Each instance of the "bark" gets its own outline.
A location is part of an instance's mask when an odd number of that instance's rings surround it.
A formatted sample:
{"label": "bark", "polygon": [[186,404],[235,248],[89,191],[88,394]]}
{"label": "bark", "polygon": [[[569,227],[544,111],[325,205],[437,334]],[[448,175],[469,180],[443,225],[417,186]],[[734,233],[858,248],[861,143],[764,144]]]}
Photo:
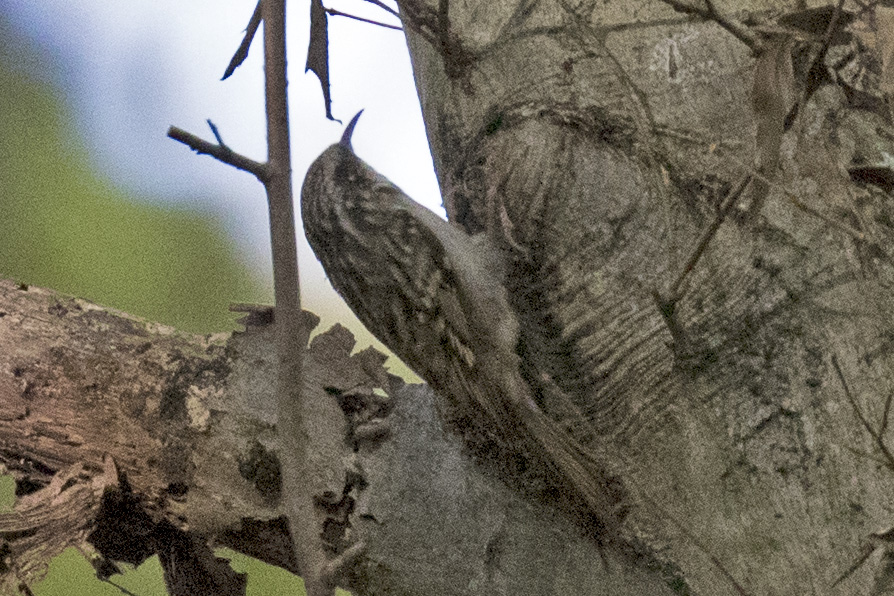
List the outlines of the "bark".
{"label": "bark", "polygon": [[[571,396],[570,403],[543,403],[585,442],[615,463],[625,488],[627,513],[618,552],[627,554],[628,569],[651,569],[678,593],[743,594],[786,593],[888,593],[888,547],[877,535],[892,522],[886,511],[893,478],[886,431],[892,386],[891,217],[891,99],[877,85],[888,77],[881,48],[890,34],[875,24],[890,10],[846,4],[844,12],[820,3],[708,3],[523,1],[492,3],[429,3],[407,0],[402,11],[435,164],[449,218],[471,232],[486,231],[512,255],[513,296],[526,333],[523,343],[529,379],[557,385]],[[722,220],[721,202],[749,174],[755,182]],[[721,223],[682,285],[677,283],[706,229]],[[889,163],[875,178],[864,176],[868,163]],[[867,552],[875,553],[850,575],[846,572]],[[434,21],[441,27],[433,37],[426,29]],[[635,587],[613,593],[644,593]],[[673,11],[671,3],[697,16]],[[788,110],[800,100],[794,120]]]}
{"label": "bark", "polygon": [[[894,482],[888,416],[894,392],[892,274],[890,35],[878,28],[890,9],[845,5],[840,28],[827,32],[835,7],[811,10],[796,2],[738,4],[733,11],[694,1],[685,15],[660,2],[577,2],[538,0],[468,3],[402,1],[401,9],[435,164],[450,219],[472,232],[487,231],[509,254],[514,305],[523,320],[522,349],[529,383],[559,387],[568,399],[541,405],[616,468],[627,514],[615,540],[601,546],[550,503],[501,483],[500,462],[474,461],[438,421],[436,401],[424,388],[403,385],[388,377],[372,350],[349,356],[354,341],[339,327],[314,338],[306,357],[305,389],[319,408],[320,432],[313,438],[325,489],[317,496],[317,517],[343,585],[360,594],[883,594],[891,591],[889,496]],[[261,321],[230,337],[190,337],[68,298],[3,282],[0,294],[0,455],[21,492],[15,513],[0,516],[5,588],[32,581],[48,558],[70,544],[132,563],[159,552],[173,593],[241,593],[240,581],[215,561],[207,545],[223,544],[297,571],[275,505],[279,483],[274,441],[272,326]],[[750,174],[755,181],[727,212],[723,200]],[[799,106],[787,129],[779,121],[783,97]],[[784,64],[787,47],[793,73],[756,71],[756,64]]]}
{"label": "bark", "polygon": [[[79,547],[99,564],[102,557],[137,564],[158,553],[172,594],[242,594],[243,583],[222,560],[215,560],[209,546],[216,536],[220,543],[296,571],[286,529],[275,508],[280,492],[279,458],[275,451],[275,357],[271,309],[257,309],[244,333],[194,336],[104,309],[82,300],[2,280],[0,288],[0,455],[6,472],[15,476],[18,498],[13,512],[0,514],[4,559],[1,593],[10,593],[41,578],[48,560],[69,546]],[[307,352],[308,371],[305,382],[318,426],[311,443],[316,463],[325,462],[330,473],[320,477],[319,523],[329,528],[328,543],[332,553],[345,551],[348,527],[341,519],[352,489],[362,478],[349,466],[356,424],[382,411],[373,387],[394,389],[382,366],[385,357],[371,349],[350,356],[354,338],[338,325],[315,338]],[[348,419],[339,404],[349,399],[358,404]],[[319,319],[306,312],[303,322],[310,330]]]}
{"label": "bark", "polygon": [[[0,281],[0,459],[17,484],[16,510],[0,515],[4,560],[1,593],[15,593],[43,577],[48,560],[72,545],[93,560],[101,578],[114,573],[113,560],[137,564],[158,553],[171,594],[243,594],[244,583],[209,547],[223,545],[299,574],[284,521],[276,512],[280,484],[274,432],[275,359],[270,309],[255,309],[245,333],[193,336],[46,290]],[[337,326],[313,338],[308,349],[306,390],[317,407],[316,417],[323,425],[314,440],[318,469],[333,470],[322,482],[330,487],[317,497],[319,528],[334,562],[349,556],[351,564],[338,582],[358,594],[463,594],[487,590],[558,594],[577,587],[595,594],[616,593],[631,582],[643,593],[660,593],[661,581],[643,570],[623,571],[612,554],[605,568],[595,543],[561,513],[525,498],[495,479],[497,473],[471,461],[458,437],[444,433],[432,393],[423,385],[406,385],[383,370],[384,357],[371,348],[350,356],[354,343],[349,331]],[[366,543],[365,555],[359,560],[349,551],[361,535]],[[316,317],[306,312],[306,325],[314,327]]]}

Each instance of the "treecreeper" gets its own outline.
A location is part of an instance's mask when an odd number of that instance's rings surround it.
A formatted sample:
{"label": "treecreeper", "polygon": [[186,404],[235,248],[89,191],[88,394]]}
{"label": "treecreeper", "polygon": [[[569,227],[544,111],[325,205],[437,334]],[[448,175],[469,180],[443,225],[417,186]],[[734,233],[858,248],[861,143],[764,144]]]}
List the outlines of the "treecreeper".
{"label": "treecreeper", "polygon": [[511,307],[504,280],[505,256],[485,234],[471,235],[417,203],[354,154],[350,140],[360,112],[349,123],[340,142],[329,147],[312,163],[300,192],[305,235],[333,285],[364,325],[434,389],[447,426],[459,432],[475,457],[499,463],[517,486],[536,485],[535,493],[570,513],[600,544],[611,541],[625,514],[622,483],[598,454],[583,445],[541,409],[544,388],[532,388],[523,375],[524,359],[519,353],[519,320]]}

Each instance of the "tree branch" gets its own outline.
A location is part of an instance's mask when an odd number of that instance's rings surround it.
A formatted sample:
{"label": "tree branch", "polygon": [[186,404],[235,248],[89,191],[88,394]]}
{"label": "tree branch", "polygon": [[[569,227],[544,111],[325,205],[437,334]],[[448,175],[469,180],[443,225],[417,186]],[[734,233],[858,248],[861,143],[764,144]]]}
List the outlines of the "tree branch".
{"label": "tree branch", "polygon": [[363,0],[369,3],[373,4],[381,8],[387,12],[400,19],[400,14],[396,11],[378,0]]}
{"label": "tree branch", "polygon": [[[166,545],[171,525],[198,538],[187,545],[191,550],[208,539],[296,574],[307,575],[294,558],[287,525],[267,498],[270,485],[248,473],[252,443],[269,458],[265,445],[274,421],[275,325],[260,323],[224,339],[183,333],[34,286],[27,290],[0,278],[0,462],[21,487],[47,487],[57,475],[61,493],[46,493],[46,516],[35,517],[24,496],[17,499],[15,511],[0,513],[0,526],[13,570],[0,576],[0,594],[12,593],[39,577],[51,557],[68,547],[85,548],[85,538],[98,529],[106,538],[92,546],[102,556],[120,560],[147,557]],[[308,397],[343,424],[329,437],[335,462],[356,461],[359,480],[350,492],[357,508],[347,514],[349,530],[364,539],[345,548],[326,565],[324,573],[353,594],[418,594],[424,585],[430,594],[451,594],[471,573],[482,578],[491,564],[488,553],[499,549],[503,573],[518,579],[517,596],[563,596],[573,584],[583,593],[596,593],[606,581],[624,581],[626,595],[660,593],[661,582],[625,568],[622,560],[610,553],[611,575],[593,562],[599,558],[597,545],[549,504],[527,500],[472,462],[457,437],[445,432],[429,387],[402,384],[387,375],[383,355],[370,348],[354,353],[355,340],[345,328],[338,325],[316,336],[305,352]],[[369,420],[392,421],[394,430],[389,436],[358,441],[355,422]],[[99,513],[95,499],[121,493],[119,476],[130,480],[129,498]],[[545,591],[538,580],[560,568],[567,582]],[[197,429],[187,407],[215,413]],[[426,560],[447,547],[458,556],[431,564]],[[173,417],[152,404],[162,395],[169,396]],[[535,535],[542,554],[531,561],[525,553]],[[266,312],[270,307],[237,305],[240,310]],[[203,572],[185,567],[183,558],[173,558],[177,570]],[[349,403],[339,404],[332,388],[340,388]],[[306,325],[312,328],[319,319],[305,311]],[[377,563],[351,567],[358,557]],[[279,467],[273,459],[272,477],[279,481]],[[197,591],[172,591],[172,595],[193,596]],[[234,587],[216,594],[243,594]],[[80,461],[77,475],[64,473]],[[328,515],[329,522],[344,515],[341,511]],[[186,494],[170,490],[182,483]],[[148,519],[142,526],[126,521]],[[443,486],[455,487],[445,496]]]}
{"label": "tree branch", "polygon": [[327,562],[315,509],[315,497],[325,493],[317,490],[325,470],[313,467],[313,434],[330,432],[309,418],[303,391],[303,353],[310,333],[302,326],[295,221],[291,177],[290,138],[287,91],[286,47],[286,0],[263,0],[265,85],[269,180],[265,183],[270,216],[276,320],[274,326],[279,365],[276,378],[277,428],[282,480],[280,509],[288,518],[292,542],[299,566],[302,570],[308,596],[331,596],[334,587],[325,574]]}
{"label": "tree branch", "polygon": [[[837,355],[833,354],[831,360],[837,376],[847,398],[860,422],[866,431],[872,438],[884,458],[884,465],[890,470],[894,471],[894,456],[884,441],[884,437],[881,431],[875,431],[857,403],[855,398],[852,394],[838,361]],[[885,406],[885,416],[880,427],[883,431],[887,426],[887,415],[889,411],[890,396]]]}
{"label": "tree branch", "polygon": [[758,38],[752,34],[746,25],[718,11],[712,0],[704,0],[705,8],[700,8],[679,0],[661,0],[666,4],[670,6],[677,12],[695,15],[715,22],[750,48],[754,54],[759,54],[762,50],[762,44]]}
{"label": "tree branch", "polygon": [[336,9],[326,8],[327,13],[333,16],[341,16],[355,20],[379,26],[385,28],[393,29],[398,31],[402,30],[402,27],[384,23],[377,21],[342,12]]}
{"label": "tree branch", "polygon": [[668,299],[674,302],[680,301],[681,293],[681,288],[688,274],[694,269],[710,242],[729,213],[750,183],[752,179],[752,175],[746,175],[734,191],[730,192],[720,206],[713,222],[704,232],[689,259],[684,266],[670,289]]}
{"label": "tree branch", "polygon": [[269,172],[266,164],[258,162],[235,152],[225,145],[211,143],[177,127],[171,126],[167,133],[168,137],[186,145],[199,154],[209,155],[224,163],[252,174],[264,184],[269,179]]}

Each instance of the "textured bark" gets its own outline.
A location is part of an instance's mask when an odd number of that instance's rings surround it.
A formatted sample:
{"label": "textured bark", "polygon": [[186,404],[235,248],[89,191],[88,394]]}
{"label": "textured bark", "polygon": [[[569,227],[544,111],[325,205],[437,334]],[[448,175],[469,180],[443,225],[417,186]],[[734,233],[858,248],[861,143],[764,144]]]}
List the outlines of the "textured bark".
{"label": "textured bark", "polygon": [[[261,310],[244,333],[197,337],[104,309],[85,301],[0,280],[0,462],[15,479],[18,498],[13,512],[0,514],[3,560],[0,593],[12,593],[42,577],[49,558],[74,545],[99,562],[102,557],[137,564],[158,553],[172,594],[243,594],[244,582],[224,562],[213,559],[209,539],[296,571],[285,528],[275,509],[280,490],[279,459],[275,452],[274,355],[270,311]],[[307,387],[318,426],[310,445],[321,488],[317,512],[333,557],[353,543],[344,512],[363,476],[350,466],[356,429],[365,416],[382,416],[382,408],[368,405],[386,400],[383,388],[393,389],[383,368],[384,356],[371,349],[350,356],[355,341],[344,328],[337,326],[313,339],[307,354]],[[348,418],[338,403],[349,399],[358,404]],[[305,312],[305,324],[311,329],[319,319]]]}
{"label": "textured bark", "polygon": [[[894,483],[888,417],[894,386],[892,136],[888,90],[890,56],[872,53],[876,14],[850,6],[818,75],[809,70],[832,11],[805,11],[803,2],[739,2],[733,26],[676,13],[662,2],[578,2],[525,0],[482,3],[403,1],[401,7],[435,164],[449,217],[472,232],[486,231],[510,253],[514,306],[524,320],[522,349],[531,385],[558,385],[570,399],[541,405],[614,466],[627,496],[622,538],[600,551],[564,514],[494,480],[499,462],[472,462],[457,437],[442,432],[432,397],[419,388],[394,389],[371,352],[348,358],[352,342],[341,329],[326,333],[310,347],[307,387],[319,396],[324,477],[319,513],[335,554],[364,538],[367,550],[341,582],[362,594],[883,594],[891,591],[890,496]],[[0,516],[10,576],[29,579],[57,546],[82,543],[96,525],[103,495],[115,495],[114,503],[137,503],[149,539],[124,536],[132,552],[109,539],[99,551],[127,560],[164,549],[177,536],[195,571],[224,584],[201,556],[206,537],[295,570],[271,507],[278,481],[267,446],[272,440],[270,329],[254,328],[223,343],[179,335],[39,291],[22,291],[7,283],[0,298],[0,456],[20,483],[19,513],[42,505],[39,514]],[[796,95],[808,98],[780,143],[779,167],[759,198],[750,189],[720,227],[684,284],[672,316],[661,312],[654,293],[666,294],[718,212],[722,197],[755,167],[752,50],[731,34],[750,14],[749,27],[794,27],[802,31],[793,48]],[[757,216],[747,204],[757,197],[764,202]],[[54,546],[38,555],[30,548],[40,542]]]}
{"label": "textured bark", "polygon": [[[193,336],[45,290],[0,280],[0,459],[17,484],[16,510],[0,514],[4,566],[0,593],[12,593],[42,577],[49,559],[73,545],[92,559],[103,578],[115,571],[108,559],[137,564],[158,553],[171,594],[243,594],[244,581],[213,555],[210,546],[225,546],[298,573],[285,523],[274,510],[280,485],[278,459],[275,453],[273,389],[276,376],[270,312],[259,310],[246,331],[229,336]],[[464,594],[484,591],[566,595],[572,588],[595,594],[616,594],[633,585],[641,594],[662,592],[662,580],[641,569],[626,569],[614,553],[606,553],[605,566],[595,543],[561,512],[528,499],[496,480],[497,471],[471,461],[459,438],[443,431],[432,394],[425,386],[405,385],[383,371],[383,356],[370,348],[350,357],[354,343],[349,332],[338,326],[313,338],[307,356],[307,387],[322,425],[314,439],[315,465],[331,474],[320,480],[330,488],[318,497],[319,526],[335,562],[363,537],[366,555],[347,567],[339,583],[358,594]]]}
{"label": "textured bark", "polygon": [[[802,34],[793,54],[800,91],[815,86],[782,143],[780,184],[772,184],[760,217],[747,216],[748,195],[719,229],[686,282],[672,320],[663,316],[652,296],[669,288],[715,215],[725,192],[754,169],[756,149],[750,96],[755,60],[750,49],[713,21],[680,15],[661,2],[562,2],[449,3],[449,32],[463,52],[450,51],[427,40],[421,25],[425,2],[407,0],[415,9],[404,13],[417,83],[448,217],[471,231],[487,231],[514,255],[515,306],[523,316],[529,379],[555,382],[572,396],[571,403],[544,403],[584,441],[617,464],[627,492],[629,512],[624,527],[631,566],[652,568],[679,594],[883,593],[888,583],[886,547],[869,536],[890,526],[889,495],[894,481],[886,425],[892,382],[892,247],[890,166],[868,186],[858,173],[862,161],[881,163],[892,149],[890,121],[878,85],[847,79],[846,69],[878,59],[862,44],[873,27],[873,11],[846,12],[819,73],[837,73],[838,81],[807,73],[834,9],[807,11],[801,2],[740,3],[728,9],[769,25],[772,17]],[[878,553],[843,581],[835,583],[873,544]],[[643,594],[634,587],[614,593]],[[852,49],[856,60],[841,60]]]}

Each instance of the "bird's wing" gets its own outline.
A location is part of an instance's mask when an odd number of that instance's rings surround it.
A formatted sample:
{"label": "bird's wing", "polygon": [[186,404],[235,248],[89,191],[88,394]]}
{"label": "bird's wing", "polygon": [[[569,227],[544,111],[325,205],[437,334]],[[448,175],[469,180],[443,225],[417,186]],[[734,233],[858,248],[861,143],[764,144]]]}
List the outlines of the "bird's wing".
{"label": "bird's wing", "polygon": [[[581,444],[536,405],[529,385],[521,378],[519,359],[515,352],[517,337],[517,324],[503,284],[500,258],[485,237],[472,237],[404,196],[399,198],[401,210],[417,228],[419,245],[441,247],[434,256],[441,272],[433,306],[442,320],[449,340],[444,357],[446,369],[439,379],[426,379],[467,410],[466,416],[485,415],[489,418],[485,423],[489,436],[483,437],[503,445],[507,452],[534,457],[551,472],[554,487],[562,493],[560,498],[577,510],[589,512],[587,522],[597,521],[604,531],[607,520],[617,523],[624,511],[617,509],[622,499],[620,481],[603,458]],[[475,433],[477,425],[467,419],[465,431]],[[449,379],[449,387],[438,387],[444,379]]]}
{"label": "bird's wing", "polygon": [[509,303],[499,258],[485,238],[471,236],[421,206],[347,150],[337,145],[314,163],[306,180],[302,200],[308,237],[336,289],[366,327],[431,385],[447,406],[447,417],[465,436],[472,448],[498,449],[487,457],[506,458],[502,466],[508,470],[520,455],[525,470],[536,461],[533,469],[548,470],[548,484],[561,499],[583,507],[596,518],[610,512],[611,499],[606,497],[606,468],[536,405],[530,385],[521,377],[522,360],[516,352],[518,340],[517,315]]}

